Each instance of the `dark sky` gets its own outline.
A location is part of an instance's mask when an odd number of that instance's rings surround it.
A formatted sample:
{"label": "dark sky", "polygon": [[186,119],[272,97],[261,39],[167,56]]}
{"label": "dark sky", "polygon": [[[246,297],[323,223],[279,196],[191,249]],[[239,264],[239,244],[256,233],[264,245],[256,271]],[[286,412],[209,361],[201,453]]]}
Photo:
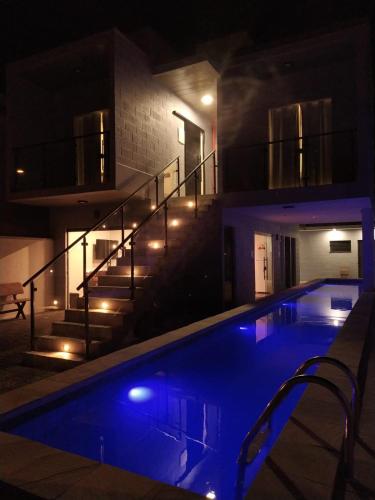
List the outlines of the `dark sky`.
{"label": "dark sky", "polygon": [[197,41],[213,38],[234,31],[246,30],[256,42],[265,41],[311,30],[368,15],[374,10],[374,0],[236,0],[197,0],[168,2],[157,0],[0,0],[0,67],[2,74],[5,63],[89,34],[116,26],[126,33],[134,31],[144,26],[150,26],[159,32],[181,53],[188,52]]}

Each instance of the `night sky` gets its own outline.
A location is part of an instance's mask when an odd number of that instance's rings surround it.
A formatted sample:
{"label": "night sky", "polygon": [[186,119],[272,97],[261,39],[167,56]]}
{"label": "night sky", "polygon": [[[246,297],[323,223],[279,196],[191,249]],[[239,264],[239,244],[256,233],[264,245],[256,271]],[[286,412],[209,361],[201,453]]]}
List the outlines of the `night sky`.
{"label": "night sky", "polygon": [[173,47],[181,55],[192,52],[197,42],[221,36],[234,31],[247,31],[252,40],[259,43],[312,31],[366,16],[372,17],[374,10],[374,0],[247,0],[225,0],[179,1],[169,2],[153,0],[115,0],[0,0],[0,37],[1,41],[0,62],[1,74],[0,89],[4,91],[4,64],[42,50],[100,31],[116,26],[125,33],[131,33],[145,26],[151,27],[161,34]]}

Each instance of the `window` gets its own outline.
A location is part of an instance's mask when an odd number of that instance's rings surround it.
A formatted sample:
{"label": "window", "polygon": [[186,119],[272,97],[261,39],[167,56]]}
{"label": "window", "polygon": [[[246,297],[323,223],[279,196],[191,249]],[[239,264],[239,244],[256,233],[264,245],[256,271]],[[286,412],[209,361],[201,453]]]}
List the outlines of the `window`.
{"label": "window", "polygon": [[329,242],[330,246],[330,253],[351,253],[351,240],[341,240],[339,241],[331,241]]}
{"label": "window", "polygon": [[331,137],[329,133],[331,129],[331,116],[332,102],[330,98],[312,101],[297,103],[269,110],[268,116],[269,124],[269,139],[270,143],[269,154],[269,188],[273,188],[328,184],[332,183],[331,168]]}

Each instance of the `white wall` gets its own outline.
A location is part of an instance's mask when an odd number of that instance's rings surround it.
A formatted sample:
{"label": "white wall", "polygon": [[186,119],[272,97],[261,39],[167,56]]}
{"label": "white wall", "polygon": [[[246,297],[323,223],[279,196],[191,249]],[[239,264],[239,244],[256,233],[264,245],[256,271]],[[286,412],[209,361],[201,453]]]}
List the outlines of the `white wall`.
{"label": "white wall", "polygon": [[[255,233],[263,233],[272,235],[273,256],[273,282],[274,292],[281,290],[283,286],[282,270],[280,264],[281,257],[280,252],[280,240],[276,239],[276,235],[297,237],[297,228],[295,225],[278,223],[257,219],[247,213],[246,209],[238,208],[232,208],[223,210],[223,225],[234,227],[235,237],[235,286],[236,304],[239,305],[255,301],[255,274],[254,251],[254,239]],[[297,283],[299,279],[298,264],[299,253],[298,240],[296,253],[297,267]]]}
{"label": "white wall", "polygon": [[[300,280],[303,282],[318,278],[328,278],[326,277],[338,278],[342,276],[342,271],[347,270],[349,273],[348,278],[358,278],[358,240],[362,240],[362,231],[359,229],[349,229],[332,231],[332,229],[327,230],[308,230],[299,232],[300,262]],[[329,241],[351,240],[351,253],[330,253]]]}
{"label": "white wall", "polygon": [[[0,283],[19,282],[23,283],[34,273],[40,269],[45,263],[53,257],[53,243],[52,239],[40,238],[6,237],[0,237]],[[35,308],[37,312],[43,311],[44,307],[52,305],[53,300],[54,280],[54,274],[48,270],[35,280],[35,285],[37,289],[35,296]],[[28,286],[25,291],[25,296],[29,298],[31,293]],[[25,312],[29,313],[29,302],[25,307]],[[12,317],[4,314],[3,318],[7,318]]]}

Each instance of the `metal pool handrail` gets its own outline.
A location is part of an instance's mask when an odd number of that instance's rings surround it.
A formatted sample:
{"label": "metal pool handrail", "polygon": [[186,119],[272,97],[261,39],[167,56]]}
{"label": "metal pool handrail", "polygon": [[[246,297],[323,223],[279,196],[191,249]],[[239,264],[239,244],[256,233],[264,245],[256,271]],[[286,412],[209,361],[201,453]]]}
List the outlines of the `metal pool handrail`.
{"label": "metal pool handrail", "polygon": [[294,375],[297,376],[302,374],[311,366],[315,364],[325,363],[330,364],[336,367],[345,373],[351,382],[352,392],[351,404],[352,410],[352,414],[354,418],[354,424],[356,436],[358,433],[358,421],[360,405],[360,395],[358,382],[356,377],[353,373],[348,366],[338,359],[327,356],[315,356],[310,358],[303,363],[299,366]]}
{"label": "metal pool handrail", "polygon": [[235,490],[235,500],[242,500],[246,466],[248,465],[247,460],[247,456],[249,447],[262,428],[269,420],[276,407],[279,405],[296,385],[311,383],[324,387],[332,393],[339,401],[345,412],[344,449],[344,475],[349,478],[353,476],[354,444],[354,420],[350,403],[342,391],[334,384],[325,378],[313,375],[305,375],[294,376],[282,384],[277,393],[269,403],[252,428],[247,434],[243,440],[237,461],[238,465],[238,469]]}

